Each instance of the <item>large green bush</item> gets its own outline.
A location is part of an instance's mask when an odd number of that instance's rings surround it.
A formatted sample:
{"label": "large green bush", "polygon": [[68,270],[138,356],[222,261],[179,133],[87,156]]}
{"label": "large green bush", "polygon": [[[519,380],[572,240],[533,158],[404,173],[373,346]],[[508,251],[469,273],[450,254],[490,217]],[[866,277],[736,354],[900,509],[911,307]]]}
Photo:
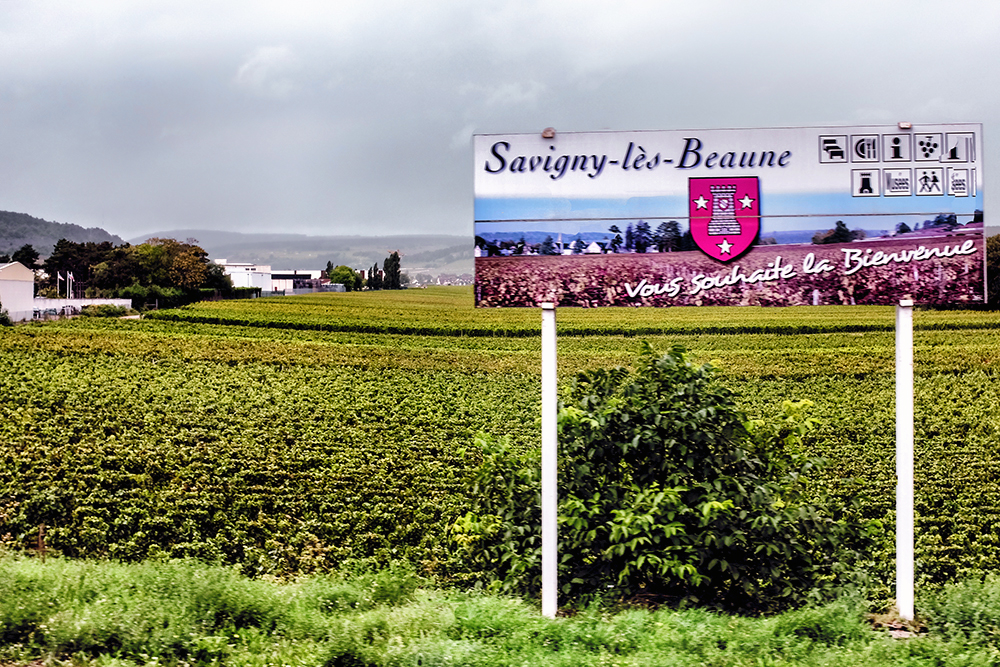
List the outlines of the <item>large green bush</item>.
{"label": "large green bush", "polygon": [[[801,603],[858,583],[849,567],[878,525],[851,520],[850,509],[835,505],[808,484],[808,476],[824,463],[801,452],[801,439],[815,424],[803,414],[809,403],[785,401],[776,419],[750,421],[737,407],[733,393],[718,382],[713,367],[690,364],[680,346],[661,356],[645,345],[634,373],[622,368],[581,372],[559,412],[559,511],[561,592],[573,599],[608,593],[760,611]],[[477,564],[496,573],[495,588],[529,591],[539,587],[540,520],[537,454],[513,454],[505,442],[482,437],[477,441],[483,457],[473,483],[474,509],[453,526],[453,536]]]}

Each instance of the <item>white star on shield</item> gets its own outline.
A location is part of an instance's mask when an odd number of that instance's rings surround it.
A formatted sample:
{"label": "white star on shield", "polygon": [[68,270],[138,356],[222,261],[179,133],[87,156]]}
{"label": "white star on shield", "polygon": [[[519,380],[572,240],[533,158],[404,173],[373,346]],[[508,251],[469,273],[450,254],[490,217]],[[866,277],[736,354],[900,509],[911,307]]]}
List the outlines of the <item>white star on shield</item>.
{"label": "white star on shield", "polygon": [[724,239],[722,243],[716,245],[720,248],[720,253],[728,255],[733,244],[730,244],[727,239]]}
{"label": "white star on shield", "polygon": [[698,196],[700,197],[692,202],[696,204],[697,209],[702,209],[707,208],[708,201],[703,196]]}
{"label": "white star on shield", "polygon": [[749,195],[745,195],[742,199],[738,200],[742,204],[743,208],[751,208],[751,207],[755,199],[750,198]]}

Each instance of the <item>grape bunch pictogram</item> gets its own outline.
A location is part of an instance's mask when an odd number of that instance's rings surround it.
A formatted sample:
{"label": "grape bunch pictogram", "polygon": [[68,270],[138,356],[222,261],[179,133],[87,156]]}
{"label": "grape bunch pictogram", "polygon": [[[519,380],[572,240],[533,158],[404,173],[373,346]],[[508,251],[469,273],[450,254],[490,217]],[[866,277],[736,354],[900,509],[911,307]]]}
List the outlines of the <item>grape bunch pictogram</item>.
{"label": "grape bunch pictogram", "polygon": [[923,154],[924,159],[930,157],[937,152],[939,145],[932,136],[929,136],[924,139],[918,141],[918,145]]}

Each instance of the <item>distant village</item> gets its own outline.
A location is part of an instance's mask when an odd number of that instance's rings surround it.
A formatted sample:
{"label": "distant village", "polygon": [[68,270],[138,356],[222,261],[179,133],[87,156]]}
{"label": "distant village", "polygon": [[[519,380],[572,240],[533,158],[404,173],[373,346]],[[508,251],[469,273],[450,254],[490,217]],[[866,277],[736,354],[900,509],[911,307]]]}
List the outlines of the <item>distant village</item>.
{"label": "distant village", "polygon": [[88,309],[101,308],[125,312],[174,307],[200,300],[270,297],[320,292],[421,288],[431,285],[471,285],[474,279],[471,273],[457,274],[439,273],[436,277],[420,269],[411,276],[401,271],[399,251],[392,252],[383,264],[360,270],[328,262],[326,269],[274,270],[268,265],[209,258],[206,252],[195,244],[168,239],[150,239],[146,244],[114,246],[111,242],[73,242],[61,239],[48,257],[42,258],[29,243],[9,255],[0,255],[0,318],[5,323],[86,314]]}
{"label": "distant village", "polygon": [[[566,241],[562,234],[549,234],[541,242],[531,242],[525,238],[529,235],[508,232],[491,240],[477,234],[474,257],[560,255],[637,254],[689,251],[697,249],[690,232],[675,221],[663,222],[654,231],[646,221],[640,221],[634,227],[630,223],[624,231],[613,224],[606,235],[587,233],[588,241],[581,232]],[[817,245],[900,237],[914,237],[982,233],[984,226],[982,211],[976,211],[971,221],[962,225],[953,213],[944,213],[910,226],[907,222],[898,222],[892,230],[848,229],[847,224],[839,220],[829,229],[778,232],[773,235],[762,236],[756,241],[757,245],[813,244]]]}
{"label": "distant village", "polygon": [[[261,290],[261,296],[298,294],[324,291],[335,292],[352,291],[344,282],[338,282],[333,274],[334,268],[343,268],[329,266],[325,269],[291,270],[274,270],[268,265],[238,262],[230,262],[225,259],[214,259],[214,263],[222,267],[225,273],[232,280],[234,288],[255,288]],[[472,274],[467,273],[459,275],[443,273],[435,276],[417,270],[412,276],[405,273],[401,275],[403,287],[413,288],[434,285],[471,285],[474,279]],[[367,270],[354,270],[357,277],[366,283],[374,277],[381,281],[385,279],[385,271],[374,267]]]}

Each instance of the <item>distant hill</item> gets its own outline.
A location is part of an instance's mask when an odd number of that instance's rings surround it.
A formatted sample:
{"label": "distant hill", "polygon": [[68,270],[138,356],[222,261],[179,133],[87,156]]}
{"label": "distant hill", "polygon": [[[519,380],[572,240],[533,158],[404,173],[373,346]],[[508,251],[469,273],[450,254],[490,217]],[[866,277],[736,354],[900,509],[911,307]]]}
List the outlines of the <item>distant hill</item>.
{"label": "distant hill", "polygon": [[[560,237],[560,232],[542,231],[508,231],[510,232],[491,233],[485,232],[480,236],[490,241],[516,241],[522,237],[529,243],[541,243],[547,236],[557,241]],[[804,230],[761,232],[761,238],[774,238],[778,244],[788,244],[811,243],[813,236],[819,231],[825,231],[825,229],[808,229]],[[612,235],[606,232],[584,232],[579,235],[585,243],[610,239]],[[864,230],[868,238],[881,236],[887,234],[888,230]],[[562,242],[569,243],[576,238],[576,234],[562,234]],[[680,228],[686,232],[687,228],[686,221]]]}
{"label": "distant hill", "polygon": [[410,274],[473,273],[473,240],[471,236],[457,235],[333,236],[319,236],[267,233],[256,234],[209,230],[185,229],[153,233],[130,239],[130,243],[137,244],[152,238],[194,239],[214,259],[225,259],[231,262],[248,262],[271,265],[273,269],[324,269],[328,262],[360,269],[379,264],[393,251],[400,251],[402,270]]}
{"label": "distant hill", "polygon": [[116,245],[124,244],[123,239],[100,228],[85,228],[75,224],[51,222],[22,213],[0,211],[0,254],[9,254],[26,244],[30,244],[41,256],[46,257],[51,253],[56,242],[63,238],[76,243],[91,242],[99,243],[109,241]]}

